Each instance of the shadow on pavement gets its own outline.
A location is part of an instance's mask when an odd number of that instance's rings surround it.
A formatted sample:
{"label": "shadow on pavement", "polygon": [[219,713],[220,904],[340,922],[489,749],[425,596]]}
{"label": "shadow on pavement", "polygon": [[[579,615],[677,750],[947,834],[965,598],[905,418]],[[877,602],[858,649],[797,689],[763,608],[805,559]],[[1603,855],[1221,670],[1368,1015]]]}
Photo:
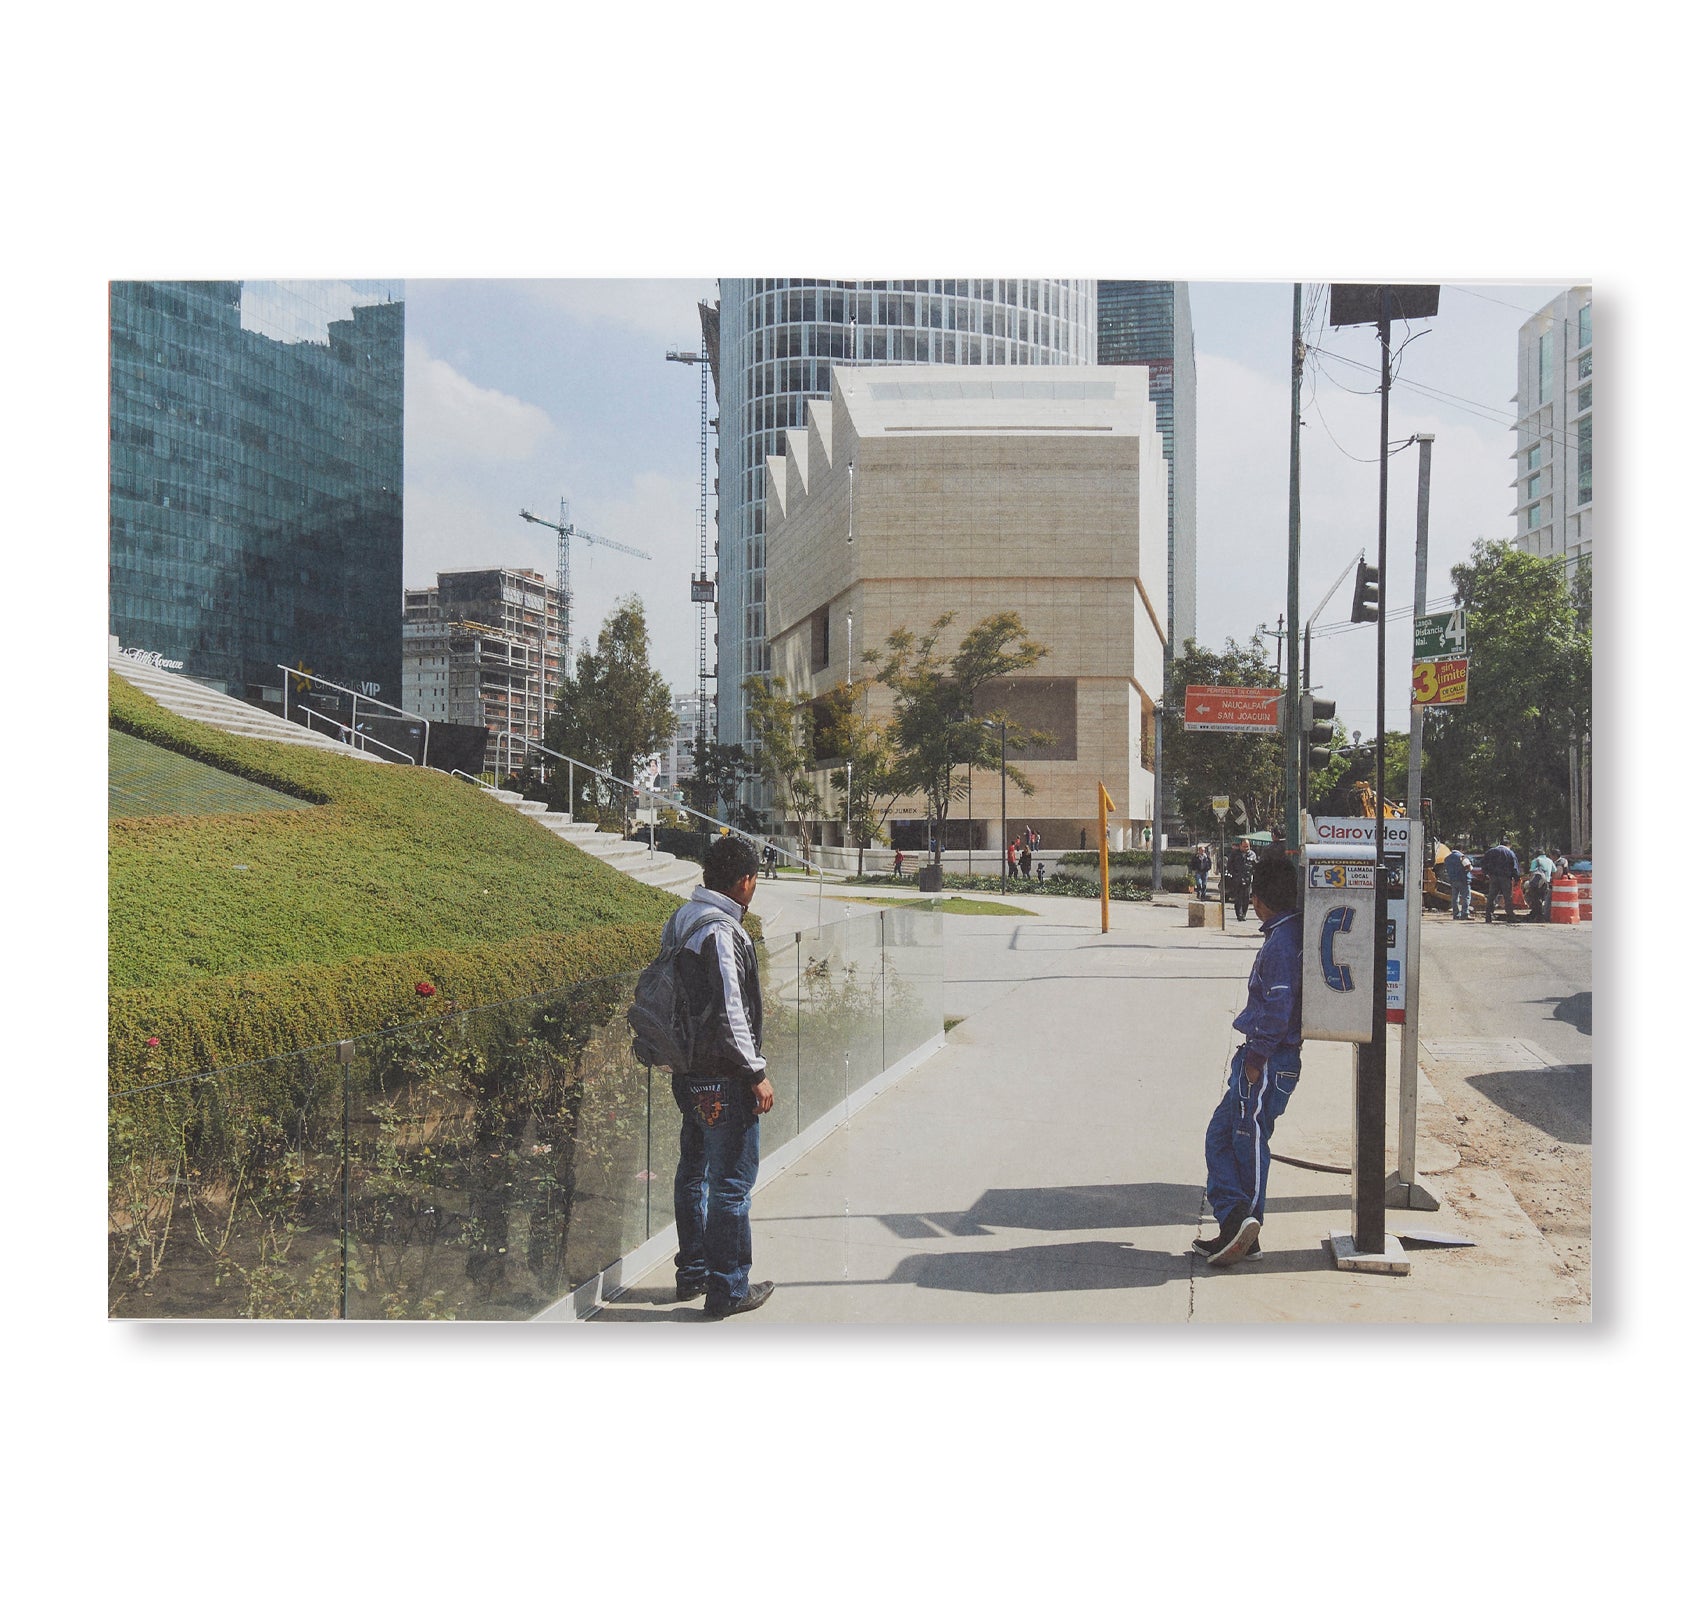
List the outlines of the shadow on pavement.
{"label": "shadow on pavement", "polygon": [[1580,1064],[1542,1071],[1516,1070],[1484,1073],[1466,1078],[1468,1084],[1509,1114],[1560,1142],[1591,1146],[1592,1064]]}
{"label": "shadow on pavement", "polygon": [[1553,1019],[1570,1024],[1583,1034],[1592,1037],[1592,990],[1579,992],[1570,996],[1550,996],[1545,999],[1554,1004]]}
{"label": "shadow on pavement", "polygon": [[1133,1227],[1191,1222],[1197,1215],[1202,1184],[1149,1183],[987,1190],[969,1210],[959,1213],[885,1213],[875,1215],[898,1238],[932,1238],[942,1234],[960,1237],[982,1235],[995,1229],[1018,1228],[1051,1231],[1111,1231]]}

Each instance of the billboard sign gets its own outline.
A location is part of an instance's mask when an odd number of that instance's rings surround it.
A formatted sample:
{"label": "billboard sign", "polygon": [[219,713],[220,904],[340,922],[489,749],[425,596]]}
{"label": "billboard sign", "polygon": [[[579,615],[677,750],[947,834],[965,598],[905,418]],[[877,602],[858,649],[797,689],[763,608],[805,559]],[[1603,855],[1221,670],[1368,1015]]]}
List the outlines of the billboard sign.
{"label": "billboard sign", "polygon": [[1460,706],[1467,703],[1468,657],[1416,660],[1413,665],[1412,702],[1413,707],[1431,706],[1442,707]]}

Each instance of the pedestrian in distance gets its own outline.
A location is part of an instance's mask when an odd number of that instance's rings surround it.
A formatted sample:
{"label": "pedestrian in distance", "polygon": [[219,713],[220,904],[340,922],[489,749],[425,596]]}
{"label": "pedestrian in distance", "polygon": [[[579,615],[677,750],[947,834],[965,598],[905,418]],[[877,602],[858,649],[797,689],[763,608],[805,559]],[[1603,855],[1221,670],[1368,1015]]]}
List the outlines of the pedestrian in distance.
{"label": "pedestrian in distance", "polygon": [[759,1118],[773,1108],[774,1096],[761,1052],[762,1007],[755,948],[741,922],[757,887],[758,859],[750,842],[727,834],[714,840],[706,853],[703,883],[670,918],[663,936],[664,948],[680,947],[677,969],[691,1020],[688,1066],[672,1074],[672,1092],[682,1118],[673,1196],[679,1246],[675,1259],[677,1301],[705,1296],[704,1317],[713,1321],[757,1309],[773,1294],[773,1282],[751,1283],[752,1248],[749,1211],[760,1158]]}
{"label": "pedestrian in distance", "polygon": [[1025,880],[1031,880],[1032,855],[1030,846],[1024,842],[1019,853],[1018,860],[1021,877]]}
{"label": "pedestrian in distance", "polygon": [[1037,882],[1042,886],[1045,881],[1045,864],[1041,861],[1036,864],[1036,874]]}
{"label": "pedestrian in distance", "polygon": [[1018,870],[1017,841],[1012,836],[1006,851],[1006,857],[1007,877],[1014,878]]}
{"label": "pedestrian in distance", "polygon": [[1201,843],[1195,847],[1189,863],[1197,896],[1201,900],[1207,899],[1207,882],[1212,860],[1207,846]]}
{"label": "pedestrian in distance", "polygon": [[1249,892],[1264,937],[1248,981],[1248,1001],[1231,1026],[1245,1036],[1231,1060],[1226,1091],[1210,1120],[1205,1136],[1206,1196],[1219,1229],[1217,1237],[1195,1239],[1193,1248],[1215,1267],[1260,1258],[1259,1236],[1264,1215],[1271,1132],[1298,1085],[1301,1067],[1301,936],[1296,869],[1290,860],[1257,862]]}
{"label": "pedestrian in distance", "polygon": [[1226,885],[1234,903],[1236,920],[1244,922],[1249,900],[1254,863],[1247,841],[1243,838],[1236,841],[1224,864],[1223,871]]}
{"label": "pedestrian in distance", "polygon": [[1512,889],[1520,871],[1516,855],[1503,835],[1501,841],[1484,853],[1482,864],[1487,876],[1486,905],[1485,922],[1493,923],[1496,900],[1502,903],[1504,923],[1512,922]]}
{"label": "pedestrian in distance", "polygon": [[1443,874],[1451,892],[1451,915],[1454,920],[1471,920],[1471,900],[1472,866],[1470,858],[1461,850],[1453,849],[1442,863]]}
{"label": "pedestrian in distance", "polygon": [[893,871],[895,876],[900,878],[903,874],[904,855],[901,850],[894,851],[894,862]]}
{"label": "pedestrian in distance", "polygon": [[1556,874],[1555,864],[1542,848],[1530,862],[1529,875],[1525,883],[1525,897],[1529,907],[1530,921],[1551,922],[1551,883]]}

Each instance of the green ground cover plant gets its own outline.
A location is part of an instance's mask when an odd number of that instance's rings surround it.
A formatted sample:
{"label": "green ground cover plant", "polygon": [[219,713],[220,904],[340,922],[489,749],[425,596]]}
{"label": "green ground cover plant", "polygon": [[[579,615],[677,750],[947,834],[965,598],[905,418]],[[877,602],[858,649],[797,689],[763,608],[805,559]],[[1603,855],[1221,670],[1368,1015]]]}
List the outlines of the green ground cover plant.
{"label": "green ground cover plant", "polygon": [[312,804],[297,811],[116,817],[109,820],[109,1087],[116,1089],[289,1052],[418,1020],[423,984],[445,1004],[466,1008],[536,994],[599,975],[638,970],[651,958],[676,897],[631,880],[449,775],[229,735],[173,715],[120,678],[109,678],[109,724],[123,733]]}

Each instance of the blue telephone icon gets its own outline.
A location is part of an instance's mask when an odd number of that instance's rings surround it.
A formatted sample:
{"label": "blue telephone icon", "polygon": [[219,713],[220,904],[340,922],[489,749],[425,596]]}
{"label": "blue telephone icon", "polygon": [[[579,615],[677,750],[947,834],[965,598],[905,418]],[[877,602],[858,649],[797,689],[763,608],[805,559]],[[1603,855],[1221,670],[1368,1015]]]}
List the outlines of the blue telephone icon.
{"label": "blue telephone icon", "polygon": [[1324,917],[1319,944],[1319,951],[1324,980],[1329,988],[1341,993],[1350,992],[1354,987],[1350,965],[1335,962],[1333,951],[1334,941],[1337,934],[1350,932],[1353,924],[1354,912],[1352,907],[1339,906],[1329,910]]}

